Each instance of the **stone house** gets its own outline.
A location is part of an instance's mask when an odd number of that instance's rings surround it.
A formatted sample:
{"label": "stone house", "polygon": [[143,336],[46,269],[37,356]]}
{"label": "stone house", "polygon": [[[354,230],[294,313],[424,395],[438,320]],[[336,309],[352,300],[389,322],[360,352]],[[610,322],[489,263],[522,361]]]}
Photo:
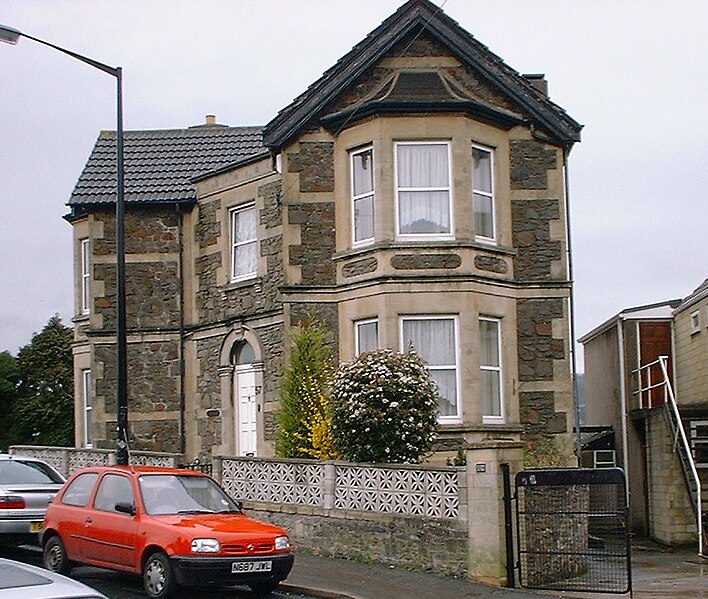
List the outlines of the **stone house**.
{"label": "stone house", "polygon": [[[706,501],[699,502],[691,472],[691,463],[696,470],[704,499],[708,493],[708,333],[708,279],[688,297],[624,310],[581,338],[584,348],[585,364],[586,422],[589,426],[604,426],[613,432],[615,464],[624,469],[627,477],[632,531],[667,544],[681,544],[696,540],[697,514],[706,510]],[[681,434],[676,425],[679,420],[685,433],[688,451],[682,451]],[[662,356],[667,356],[664,372],[656,361]],[[677,418],[673,418],[672,395],[675,401]]]}
{"label": "stone house", "polygon": [[[131,131],[125,133],[126,215],[126,299],[127,303],[129,434],[135,449],[183,452],[187,459],[217,455],[273,455],[279,382],[291,328],[306,317],[325,322],[333,349],[340,362],[379,346],[405,350],[411,342],[427,362],[440,390],[438,459],[443,460],[464,445],[488,439],[554,439],[559,451],[572,456],[573,406],[571,376],[569,245],[565,169],[571,147],[580,139],[581,126],[549,99],[543,75],[519,75],[428,0],[409,0],[263,127],[227,127],[209,115],[204,125],[179,130]],[[116,398],[115,299],[114,132],[101,133],[69,202],[75,252],[76,310],[75,322],[76,446],[113,447]]]}

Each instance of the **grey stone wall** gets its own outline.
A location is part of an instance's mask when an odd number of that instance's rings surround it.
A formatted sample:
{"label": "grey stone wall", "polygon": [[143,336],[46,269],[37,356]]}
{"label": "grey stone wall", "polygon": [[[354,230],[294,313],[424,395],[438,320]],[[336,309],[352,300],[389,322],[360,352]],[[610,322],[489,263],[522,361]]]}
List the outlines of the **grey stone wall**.
{"label": "grey stone wall", "polygon": [[336,364],[339,360],[339,352],[338,303],[290,303],[290,326],[296,326],[302,321],[315,320],[322,323],[326,332],[326,337],[325,341],[330,347]]}
{"label": "grey stone wall", "polygon": [[[279,386],[284,360],[284,351],[285,337],[284,326],[282,322],[262,327],[258,327],[257,332],[260,341],[263,354],[264,369],[263,392],[264,403],[268,404],[279,400]],[[266,410],[264,414],[264,439],[274,441],[277,434],[277,424],[274,411]]]}
{"label": "grey stone wall", "polygon": [[294,509],[276,512],[247,510],[249,514],[259,519],[275,523],[285,528],[298,548],[312,554],[371,562],[397,567],[430,571],[443,575],[454,575],[462,577],[467,576],[468,533],[464,523],[381,514],[359,515],[352,513],[317,515],[311,508],[301,515]]}
{"label": "grey stone wall", "polygon": [[[133,450],[177,452],[181,451],[179,432],[179,418],[165,416],[165,412],[180,412],[180,353],[178,337],[167,340],[128,344],[127,362],[128,366],[128,377],[129,441]],[[94,448],[111,448],[115,447],[116,379],[116,365],[117,351],[114,344],[106,345],[94,345],[95,358],[92,368],[95,383],[96,405],[105,405],[105,415],[97,418],[107,421],[104,428],[96,427]],[[151,418],[147,420],[129,418],[131,414],[150,414]]]}
{"label": "grey stone wall", "polygon": [[333,152],[334,144],[330,142],[300,142],[298,152],[288,153],[288,172],[299,173],[300,191],[304,193],[313,192],[334,192],[334,157]]}
{"label": "grey stone wall", "polygon": [[334,285],[336,281],[336,267],[332,259],[335,251],[335,208],[333,202],[317,202],[288,207],[288,224],[300,226],[300,245],[289,245],[289,265],[301,267],[301,285]]}
{"label": "grey stone wall", "polygon": [[373,272],[378,268],[378,261],[376,257],[374,256],[356,260],[346,263],[342,268],[342,274],[344,278],[349,278]]}
{"label": "grey stone wall", "polygon": [[511,190],[522,190],[526,189],[537,190],[547,189],[548,185],[547,170],[556,168],[557,152],[553,149],[546,149],[543,143],[533,140],[512,140],[510,144]]}
{"label": "grey stone wall", "polygon": [[[553,319],[564,318],[563,298],[536,299],[517,300],[517,328],[519,378],[522,383],[527,382],[550,381],[554,380],[554,361],[566,359],[564,338],[553,338]],[[553,391],[526,391],[522,389],[519,394],[521,423],[524,425],[525,435],[554,434],[566,432],[566,412],[555,412],[555,395]]]}
{"label": "grey stone wall", "polygon": [[512,200],[512,233],[513,245],[517,252],[514,261],[515,276],[517,280],[526,281],[549,280],[552,276],[551,268],[552,262],[561,259],[561,242],[550,237],[550,221],[560,219],[558,199],[543,199],[541,200]]}

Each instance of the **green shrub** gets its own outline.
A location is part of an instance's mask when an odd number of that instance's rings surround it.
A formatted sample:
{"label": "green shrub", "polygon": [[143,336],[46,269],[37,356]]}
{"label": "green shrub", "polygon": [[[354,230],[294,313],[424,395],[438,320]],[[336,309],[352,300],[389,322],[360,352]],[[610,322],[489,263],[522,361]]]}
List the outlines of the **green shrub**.
{"label": "green shrub", "polygon": [[332,432],[338,450],[345,459],[356,462],[418,463],[430,452],[436,436],[438,401],[437,388],[422,360],[412,351],[403,354],[386,349],[360,354],[354,361],[340,365],[335,374],[330,398],[332,413]]}
{"label": "green shrub", "polygon": [[330,434],[327,392],[332,374],[331,353],[325,341],[325,330],[319,322],[307,321],[294,329],[291,335],[290,355],[285,369],[281,387],[278,421],[279,427],[276,443],[276,452],[279,457],[301,458],[332,459],[336,457]]}

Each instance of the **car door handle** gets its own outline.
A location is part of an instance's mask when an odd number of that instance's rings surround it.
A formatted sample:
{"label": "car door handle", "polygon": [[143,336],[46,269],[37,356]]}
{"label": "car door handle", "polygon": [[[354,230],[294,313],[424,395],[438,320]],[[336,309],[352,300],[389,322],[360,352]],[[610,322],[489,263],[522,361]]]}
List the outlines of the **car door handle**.
{"label": "car door handle", "polygon": [[86,524],[90,524],[92,523],[92,519],[91,517],[87,517],[85,521]]}

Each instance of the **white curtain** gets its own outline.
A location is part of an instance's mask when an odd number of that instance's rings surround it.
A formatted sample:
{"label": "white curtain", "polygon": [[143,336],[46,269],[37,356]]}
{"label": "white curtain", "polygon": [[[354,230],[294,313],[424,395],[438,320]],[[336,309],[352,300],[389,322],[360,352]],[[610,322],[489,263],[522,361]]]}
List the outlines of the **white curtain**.
{"label": "white curtain", "polygon": [[449,318],[439,319],[408,319],[403,321],[403,335],[404,351],[412,344],[415,350],[428,364],[431,376],[437,382],[440,398],[440,416],[452,416],[457,415],[457,384],[456,361],[456,345],[454,319]]}
{"label": "white curtain", "polygon": [[406,234],[450,233],[449,183],[448,148],[446,144],[399,144],[397,148],[397,176],[399,208],[400,232]]}
{"label": "white curtain", "polygon": [[484,416],[501,416],[501,363],[499,341],[499,322],[494,320],[479,320],[480,344],[480,399]]}
{"label": "white curtain", "polygon": [[373,321],[371,322],[362,323],[357,325],[357,335],[358,353],[361,353],[378,349],[378,321]]}
{"label": "white curtain", "polygon": [[354,240],[359,241],[373,238],[374,234],[373,225],[374,225],[373,212],[373,194],[354,200]]}
{"label": "white curtain", "polygon": [[256,220],[255,207],[233,212],[233,269],[232,277],[236,278],[256,272]]}

